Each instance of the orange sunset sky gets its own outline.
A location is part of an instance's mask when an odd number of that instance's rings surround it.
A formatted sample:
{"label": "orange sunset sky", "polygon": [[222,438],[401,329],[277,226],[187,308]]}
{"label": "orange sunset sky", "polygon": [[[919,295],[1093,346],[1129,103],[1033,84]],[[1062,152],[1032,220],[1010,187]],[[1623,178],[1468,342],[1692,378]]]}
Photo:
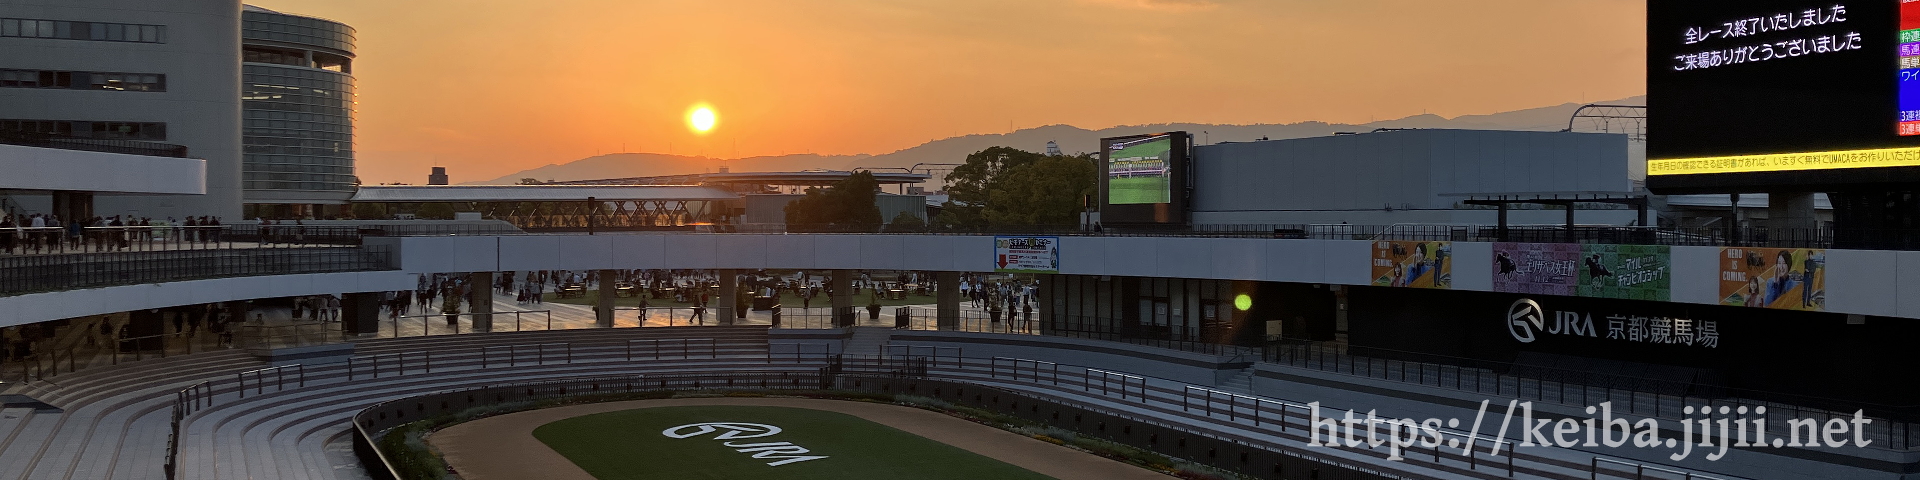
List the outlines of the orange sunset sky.
{"label": "orange sunset sky", "polygon": [[[732,157],[793,153],[880,154],[951,136],[1057,124],[1091,128],[1150,123],[1283,123],[1313,120],[1361,123],[1429,112],[1450,117],[1644,94],[1644,0],[256,0],[264,8],[339,20],[358,28],[358,167],[364,183],[421,182],[431,164],[449,166],[457,182],[492,178],[524,169],[622,150]],[[692,135],[684,120],[690,105],[712,104],[720,124],[706,136]]]}

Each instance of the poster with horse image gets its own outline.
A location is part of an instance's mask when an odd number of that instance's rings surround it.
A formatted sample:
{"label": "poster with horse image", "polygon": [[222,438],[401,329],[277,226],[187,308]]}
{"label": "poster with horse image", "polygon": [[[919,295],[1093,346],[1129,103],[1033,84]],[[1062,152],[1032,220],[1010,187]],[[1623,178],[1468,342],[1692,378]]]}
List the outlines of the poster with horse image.
{"label": "poster with horse image", "polygon": [[1371,272],[1373,280],[1371,285],[1382,286],[1445,289],[1451,289],[1451,241],[1378,241],[1373,244]]}
{"label": "poster with horse image", "polygon": [[1523,243],[1499,242],[1493,244],[1493,269],[1492,290],[1498,292],[1570,296],[1576,294],[1579,277],[1577,270],[1582,257],[1581,245],[1575,244],[1551,243]]}
{"label": "poster with horse image", "polygon": [[1724,305],[1807,311],[1824,311],[1825,261],[1826,251],[1821,249],[1761,248],[1729,247],[1722,249],[1720,260],[1720,303]]}

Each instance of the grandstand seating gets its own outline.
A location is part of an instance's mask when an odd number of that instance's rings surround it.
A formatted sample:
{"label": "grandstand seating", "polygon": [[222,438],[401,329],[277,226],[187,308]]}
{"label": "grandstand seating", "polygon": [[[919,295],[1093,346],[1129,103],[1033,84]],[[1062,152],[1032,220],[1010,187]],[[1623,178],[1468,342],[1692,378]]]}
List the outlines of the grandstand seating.
{"label": "grandstand seating", "polygon": [[[172,408],[182,402],[196,406],[180,425],[178,478],[367,479],[351,452],[349,417],[372,404],[434,392],[569,377],[686,372],[769,370],[818,371],[822,358],[770,353],[766,327],[663,327],[499,333],[361,340],[352,362],[271,368],[240,350],[225,350],[93,368],[32,385],[30,394],[65,411],[7,408],[0,412],[0,472],[19,472],[20,478],[163,479]],[[1087,368],[1008,359],[935,357],[929,374],[938,379],[985,385],[1262,448],[1296,445],[1305,438],[1306,412],[1297,405],[1276,416],[1277,400],[1264,399],[1265,417],[1248,417],[1256,399],[1169,380],[1132,376],[1128,379],[1097,378]],[[1587,478],[1591,455],[1569,450],[1534,449],[1517,456],[1514,467],[1520,478]],[[1471,465],[1453,452],[1435,461],[1430,451],[1425,458],[1411,458],[1395,468],[1418,477],[1446,474],[1479,478],[1507,478],[1506,465]],[[1379,465],[1385,450],[1313,450],[1322,457]],[[862,331],[855,335],[884,346],[884,336]]]}

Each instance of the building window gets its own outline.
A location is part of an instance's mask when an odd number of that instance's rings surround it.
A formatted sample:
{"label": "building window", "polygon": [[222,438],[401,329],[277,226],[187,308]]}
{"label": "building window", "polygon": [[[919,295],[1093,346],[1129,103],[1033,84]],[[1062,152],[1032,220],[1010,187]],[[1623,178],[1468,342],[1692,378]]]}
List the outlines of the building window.
{"label": "building window", "polygon": [[134,73],[0,69],[0,87],[11,88],[50,88],[65,89],[164,92],[166,88],[164,74],[150,74]]}
{"label": "building window", "polygon": [[166,124],[157,122],[76,121],[64,120],[36,120],[0,119],[0,134],[29,135],[62,138],[114,139],[160,141],[166,140]]}
{"label": "building window", "polygon": [[307,59],[306,55],[303,51],[251,46],[244,46],[243,51],[243,61],[250,63],[263,63],[307,67],[311,66]]}
{"label": "building window", "polygon": [[166,43],[166,26],[150,25],[71,21],[6,18],[0,18],[0,37],[17,37],[147,43]]}

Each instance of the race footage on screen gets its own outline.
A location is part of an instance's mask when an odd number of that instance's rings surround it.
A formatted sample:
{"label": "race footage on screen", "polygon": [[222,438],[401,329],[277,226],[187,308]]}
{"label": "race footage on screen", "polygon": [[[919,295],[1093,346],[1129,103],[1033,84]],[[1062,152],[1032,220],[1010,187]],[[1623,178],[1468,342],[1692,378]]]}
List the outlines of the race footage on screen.
{"label": "race footage on screen", "polygon": [[1147,137],[1115,140],[1107,145],[1108,173],[1108,204],[1156,204],[1171,203],[1170,161],[1172,153],[1173,139],[1171,133]]}

